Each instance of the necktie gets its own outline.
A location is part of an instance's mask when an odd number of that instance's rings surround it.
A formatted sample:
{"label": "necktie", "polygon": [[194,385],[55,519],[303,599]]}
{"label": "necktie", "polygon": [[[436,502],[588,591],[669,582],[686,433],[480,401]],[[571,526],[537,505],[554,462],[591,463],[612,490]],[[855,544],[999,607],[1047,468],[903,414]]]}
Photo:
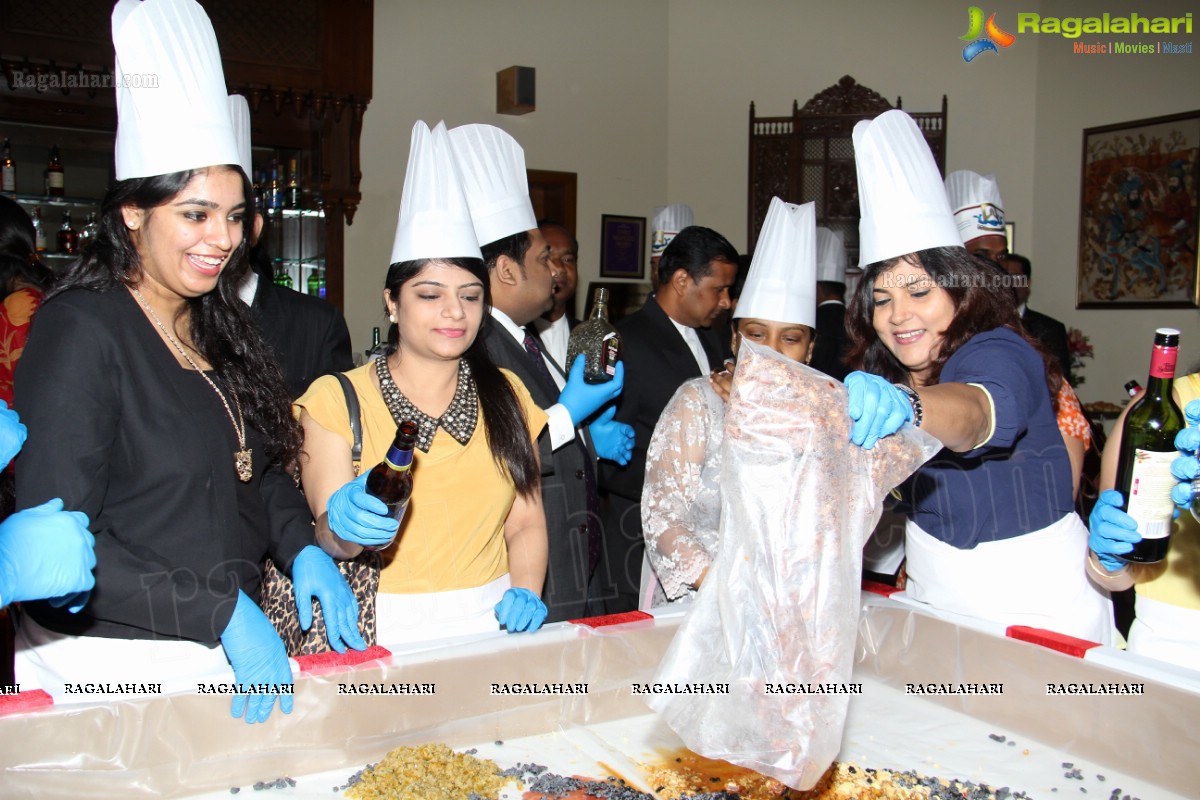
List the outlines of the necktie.
{"label": "necktie", "polygon": [[[574,440],[581,453],[583,465],[583,475],[587,500],[587,527],[589,566],[589,575],[594,571],[600,559],[601,545],[600,503],[595,474],[595,465],[580,432],[576,431]],[[526,332],[523,343],[526,351],[533,363],[534,370],[545,381],[547,389],[556,392],[557,386],[548,368],[537,340],[531,333]]]}

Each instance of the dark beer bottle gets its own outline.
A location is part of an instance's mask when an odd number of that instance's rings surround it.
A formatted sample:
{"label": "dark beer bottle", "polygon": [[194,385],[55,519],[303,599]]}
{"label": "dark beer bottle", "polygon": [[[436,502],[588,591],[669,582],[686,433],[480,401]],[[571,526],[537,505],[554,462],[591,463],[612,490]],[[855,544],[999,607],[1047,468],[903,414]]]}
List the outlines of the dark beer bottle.
{"label": "dark beer bottle", "polygon": [[1170,467],[1177,454],[1174,443],[1176,435],[1185,425],[1184,416],[1171,395],[1179,341],[1179,331],[1171,328],[1160,328],[1156,331],[1149,376],[1145,392],[1140,399],[1131,403],[1124,422],[1115,487],[1125,497],[1127,513],[1135,519],[1142,538],[1130,552],[1121,556],[1126,562],[1153,563],[1163,560],[1167,555],[1172,527],[1174,506],[1170,494],[1175,482]]}
{"label": "dark beer bottle", "polygon": [[405,419],[399,426],[394,439],[383,461],[376,465],[367,476],[366,491],[381,500],[388,506],[390,515],[402,523],[413,488],[412,464],[418,429],[417,422]]}

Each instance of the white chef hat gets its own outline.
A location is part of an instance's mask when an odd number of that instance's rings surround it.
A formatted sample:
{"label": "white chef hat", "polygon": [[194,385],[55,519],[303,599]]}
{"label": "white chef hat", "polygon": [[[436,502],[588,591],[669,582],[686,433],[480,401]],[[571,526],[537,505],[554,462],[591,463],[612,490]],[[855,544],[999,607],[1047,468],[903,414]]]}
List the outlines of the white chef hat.
{"label": "white chef hat", "polygon": [[694,225],[694,217],[692,209],[687,204],[675,204],[666,206],[656,207],[653,216],[653,229],[651,247],[651,257],[660,257],[665,249],[677,234],[685,228]]}
{"label": "white chef hat", "polygon": [[486,245],[512,235],[537,228],[537,221],[529,196],[524,150],[510,134],[494,126],[482,124],[468,124],[449,130],[449,137],[458,167],[479,244]]}
{"label": "white chef hat", "polygon": [[988,235],[1005,235],[1005,221],[1002,200],[995,174],[983,176],[969,170],[959,170],[947,176],[945,183],[949,203],[963,243]]}
{"label": "white chef hat", "polygon": [[211,166],[239,163],[238,149],[231,121],[220,54],[213,28],[203,9],[193,0],[119,0],[112,12],[112,35],[116,56],[118,126],[115,150],[115,176],[117,180],[155,176]]}
{"label": "white chef hat", "polygon": [[901,110],[888,110],[873,120],[858,122],[853,131],[853,137],[860,206],[860,265],[864,266],[930,248],[962,245],[947,199],[944,185],[927,143],[913,119]]}
{"label": "white chef hat", "polygon": [[747,278],[734,314],[734,318],[753,317],[771,321],[816,327],[816,281],[817,269],[815,207],[813,203],[796,206],[773,196],[758,238]]}
{"label": "white chef hat", "polygon": [[846,280],[847,257],[841,233],[819,225],[816,229],[817,265],[817,281],[825,281],[845,284]]}
{"label": "white chef hat", "polygon": [[238,158],[237,163],[241,166],[247,177],[253,179],[251,132],[251,118],[247,99],[243,95],[233,94],[228,96],[229,111],[238,151]]}
{"label": "white chef hat", "polygon": [[466,257],[481,259],[481,253],[444,122],[439,122],[432,132],[423,121],[418,121],[413,127],[408,161],[402,191],[398,222],[389,263],[423,259]]}

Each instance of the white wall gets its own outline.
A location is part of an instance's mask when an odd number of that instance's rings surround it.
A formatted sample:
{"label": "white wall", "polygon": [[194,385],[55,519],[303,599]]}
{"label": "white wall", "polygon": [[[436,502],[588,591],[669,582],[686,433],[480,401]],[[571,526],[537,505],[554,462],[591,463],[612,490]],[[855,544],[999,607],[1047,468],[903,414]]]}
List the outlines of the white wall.
{"label": "white wall", "polygon": [[[371,326],[383,325],[381,292],[392,243],[412,125],[418,118],[432,124],[443,118],[450,127],[470,122],[490,123],[511,132],[524,146],[528,168],[578,172],[578,237],[581,243],[580,300],[589,280],[598,275],[600,215],[606,213],[648,216],[665,190],[666,52],[662,42],[667,16],[666,2],[561,0],[453,0],[381,0],[375,4],[374,97],[366,113],[362,137],[363,199],[354,224],[347,231],[346,313],[356,349],[368,347]],[[495,111],[495,72],[514,65],[535,67],[537,111],[521,116],[498,115]]]}
{"label": "white wall", "polygon": [[[1088,334],[1097,354],[1084,371],[1088,381],[1079,392],[1084,401],[1118,398],[1122,384],[1133,377],[1145,384],[1154,326],[1169,325],[1181,329],[1180,374],[1200,360],[1200,314],[1195,310],[1075,310],[1075,280],[1078,243],[1082,130],[1093,127],[1200,109],[1200,54],[1173,56],[1106,56],[1073,54],[1066,38],[1040,35],[1037,93],[1037,121],[1033,157],[1035,167],[1033,257],[1035,273],[1031,305]],[[1200,46],[1200,7],[1186,0],[1156,0],[1150,3],[1097,3],[1084,0],[1056,0],[1044,3],[1046,13],[1058,16],[1094,16],[1104,12],[1127,15],[1133,9],[1145,16],[1181,16],[1192,11],[1194,35],[1186,37],[1119,37],[1124,40],[1190,39]]]}
{"label": "white wall", "polygon": [[[1008,217],[1017,222],[1017,248],[1035,262],[1032,306],[1088,333],[1097,349],[1081,391],[1084,400],[1118,399],[1123,381],[1145,375],[1151,327],[1169,323],[1184,330],[1182,364],[1200,359],[1200,318],[1195,311],[1162,312],[1074,309],[1082,128],[1200,108],[1200,56],[1122,58],[1073,55],[1069,40],[1053,35],[1017,34],[1016,13],[1085,17],[1102,13],[1179,16],[1196,8],[1186,0],[1127,3],[1045,0],[1003,3],[995,8],[999,25],[1018,37],[1012,47],[965,64],[961,55],[969,5],[953,0],[922,0],[918,2],[782,0],[381,0],[375,4],[375,94],[363,124],[363,205],[347,236],[347,315],[359,349],[381,319],[379,293],[389,251],[412,121],[489,122],[512,132],[524,144],[529,167],[579,173],[578,235],[581,242],[580,285],[598,276],[600,214],[650,215],[655,205],[676,201],[692,204],[698,222],[721,231],[738,247],[746,246],[748,104],[755,100],[759,115],[782,116],[846,74],[912,111],[939,110],[943,93],[949,100],[947,168],[994,172],[1000,177]],[[519,118],[494,114],[494,72],[514,64],[537,68],[537,111]]]}

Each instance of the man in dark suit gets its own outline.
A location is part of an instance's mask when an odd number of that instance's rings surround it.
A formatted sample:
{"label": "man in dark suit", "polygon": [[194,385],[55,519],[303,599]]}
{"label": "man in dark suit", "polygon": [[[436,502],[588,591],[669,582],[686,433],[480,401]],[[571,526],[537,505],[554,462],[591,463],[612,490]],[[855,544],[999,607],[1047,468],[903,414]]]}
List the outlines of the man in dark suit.
{"label": "man in dark suit", "polygon": [[617,613],[637,609],[644,549],[640,509],[647,450],[657,420],[679,386],[687,380],[723,369],[724,357],[730,354],[730,341],[722,341],[709,327],[720,311],[730,308],[729,290],[736,277],[738,253],[726,239],[712,229],[690,225],[670,242],[660,260],[658,287],[642,309],[616,323],[622,338],[622,357],[625,367],[625,388],[617,404],[616,420],[633,425],[635,440],[633,455],[626,466],[601,463],[600,486],[608,496],[605,516],[603,573],[607,613]]}
{"label": "man in dark suit", "polygon": [[596,456],[626,459],[633,431],[604,417],[588,422],[622,390],[621,369],[613,380],[595,385],[584,382],[582,364],[576,371],[565,365],[569,378],[547,354],[531,323],[552,307],[557,272],[550,259],[551,249],[538,227],[528,195],[523,150],[510,135],[490,125],[466,125],[449,131],[474,228],[488,272],[492,316],[484,321],[480,336],[493,363],[514,373],[525,385],[534,401],[547,412],[548,422],[537,441],[542,474],[542,497],[548,536],[547,574],[542,593],[549,623],[589,615],[589,583],[599,559],[600,537],[599,500],[595,485]]}
{"label": "man in dark suit", "polygon": [[550,221],[540,221],[539,228],[550,248],[550,261],[555,273],[552,308],[534,321],[538,336],[545,345],[548,353],[560,367],[567,369],[566,358],[570,333],[581,321],[574,314],[578,277],[577,273],[578,241],[564,225]]}
{"label": "man in dark suit", "polygon": [[1070,355],[1065,325],[1054,318],[1028,308],[1027,303],[1030,293],[1031,262],[1028,258],[1015,254],[1006,254],[1001,264],[1009,274],[1022,279],[1017,281],[1015,287],[1019,313],[1026,330],[1036,339],[1042,343],[1059,362],[1064,376],[1069,375],[1070,363]]}
{"label": "man in dark suit", "polygon": [[816,338],[810,366],[840,381],[844,380],[849,371],[841,359],[849,348],[849,338],[845,329],[846,255],[841,235],[825,227],[817,227]]}
{"label": "man in dark suit", "polygon": [[[315,379],[325,374],[348,371],[354,367],[350,337],[344,317],[338,308],[321,298],[309,296],[274,283],[271,266],[259,248],[255,248],[251,257],[252,269],[248,272],[239,292],[244,302],[248,304],[261,333],[275,354],[293,398],[299,397]],[[255,239],[260,230],[262,216],[257,215]]]}

